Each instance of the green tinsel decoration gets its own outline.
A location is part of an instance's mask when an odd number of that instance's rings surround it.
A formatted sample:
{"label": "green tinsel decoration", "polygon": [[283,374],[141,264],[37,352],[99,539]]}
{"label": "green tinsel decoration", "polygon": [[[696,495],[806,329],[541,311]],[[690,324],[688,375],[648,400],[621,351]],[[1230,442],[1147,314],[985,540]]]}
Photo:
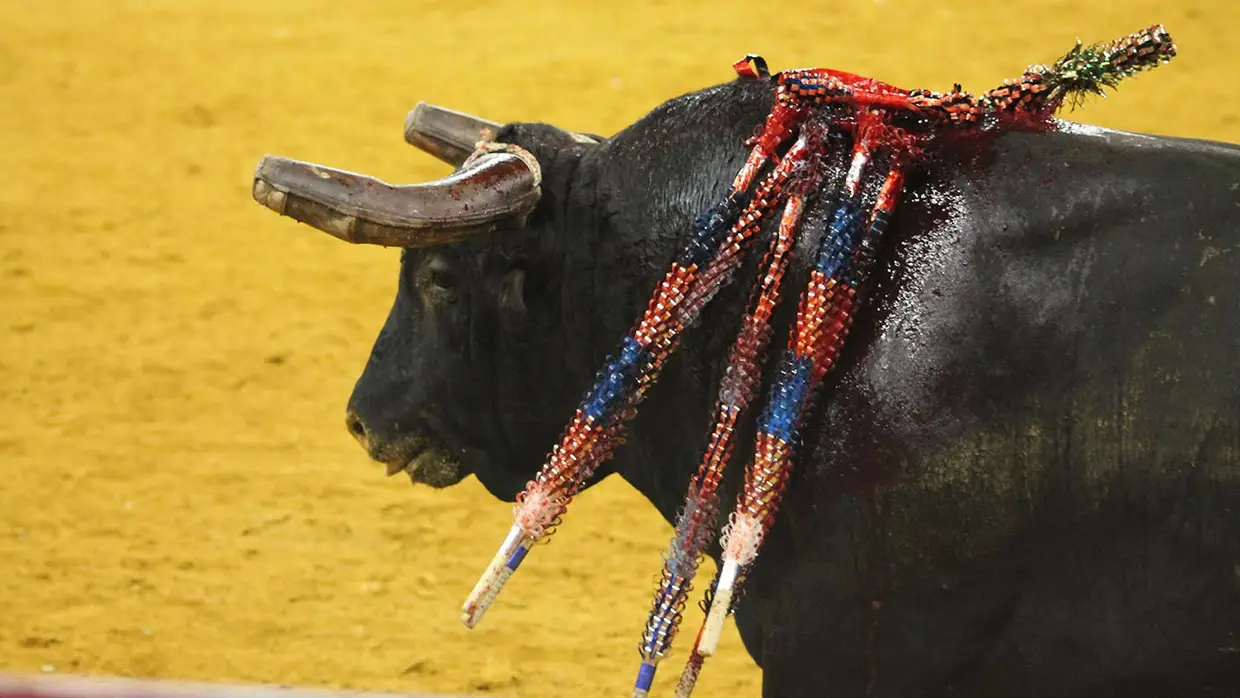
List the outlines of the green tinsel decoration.
{"label": "green tinsel decoration", "polygon": [[1089,95],[1105,96],[1105,88],[1115,89],[1122,79],[1169,61],[1177,52],[1176,46],[1162,25],[1156,25],[1114,41],[1086,46],[1078,39],[1076,46],[1044,73],[1044,78],[1051,86],[1048,102],[1057,105],[1069,97],[1075,102]]}

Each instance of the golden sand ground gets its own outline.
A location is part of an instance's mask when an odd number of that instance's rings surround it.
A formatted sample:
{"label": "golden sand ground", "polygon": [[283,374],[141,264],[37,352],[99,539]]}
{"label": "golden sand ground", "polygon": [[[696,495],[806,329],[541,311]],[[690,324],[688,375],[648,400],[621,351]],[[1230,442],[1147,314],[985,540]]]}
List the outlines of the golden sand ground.
{"label": "golden sand ground", "polygon": [[[417,490],[369,465],[342,427],[342,406],[395,291],[397,254],[391,250],[351,248],[262,210],[248,197],[251,170],[262,153],[273,152],[408,181],[442,175],[446,167],[402,144],[399,130],[406,111],[420,98],[502,120],[546,120],[579,130],[611,133],[668,97],[730,78],[728,64],[748,50],[763,53],[775,68],[826,64],[911,86],[984,88],[1034,62],[1054,59],[1079,35],[1091,42],[1164,21],[1180,45],[1181,57],[1077,115],[1092,124],[1240,141],[1240,108],[1234,96],[1240,3],[1146,1],[1078,3],[1059,0],[851,0],[832,3],[672,2],[569,3],[336,0],[0,0],[0,670],[55,671],[533,696],[626,696],[636,664],[636,644],[668,527],[622,482],[612,480],[583,497],[557,539],[514,583],[483,626],[471,633],[458,623],[458,606],[509,524],[509,507],[492,501],[473,479],[450,491]],[[754,695],[760,678],[731,631],[703,678],[703,695]],[[678,675],[681,652],[659,678],[665,689]],[[753,16],[753,7],[784,9],[779,22]]]}

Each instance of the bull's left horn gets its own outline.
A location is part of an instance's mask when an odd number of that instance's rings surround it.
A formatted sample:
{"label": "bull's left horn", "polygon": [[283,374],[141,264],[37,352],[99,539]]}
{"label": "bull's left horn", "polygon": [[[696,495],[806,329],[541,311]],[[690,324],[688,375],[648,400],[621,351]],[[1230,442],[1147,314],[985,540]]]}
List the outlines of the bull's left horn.
{"label": "bull's left horn", "polygon": [[254,199],[269,209],[349,242],[398,247],[420,247],[442,244],[495,229],[503,221],[521,222],[534,208],[540,196],[538,163],[530,154],[507,145],[504,150],[481,152],[455,173],[434,182],[411,185],[393,185],[365,175],[270,155],[263,157],[256,168],[252,189]]}

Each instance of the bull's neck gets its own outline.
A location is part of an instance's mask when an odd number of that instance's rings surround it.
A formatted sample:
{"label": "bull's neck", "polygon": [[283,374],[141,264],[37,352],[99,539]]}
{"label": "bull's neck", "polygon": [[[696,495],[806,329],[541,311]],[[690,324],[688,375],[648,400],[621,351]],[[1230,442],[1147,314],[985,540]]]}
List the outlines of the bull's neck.
{"label": "bull's neck", "polygon": [[[564,224],[575,233],[565,238],[565,273],[571,277],[563,326],[580,335],[566,339],[566,346],[587,346],[588,351],[566,353],[574,383],[583,387],[592,384],[600,367],[630,333],[690,229],[695,215],[721,200],[748,155],[743,143],[771,106],[771,89],[758,81],[738,81],[670,101],[582,158],[569,190]],[[689,481],[703,453],[722,360],[744,299],[726,292],[717,299],[699,327],[689,332],[640,407],[627,443],[618,450],[610,467],[648,498],[668,521],[673,522]]]}

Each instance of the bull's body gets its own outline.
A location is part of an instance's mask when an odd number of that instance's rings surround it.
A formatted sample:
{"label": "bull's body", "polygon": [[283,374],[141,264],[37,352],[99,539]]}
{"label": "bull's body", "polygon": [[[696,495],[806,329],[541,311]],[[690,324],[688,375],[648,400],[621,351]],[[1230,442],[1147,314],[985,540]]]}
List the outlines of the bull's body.
{"label": "bull's body", "polygon": [[[912,179],[889,234],[871,303],[860,313],[840,364],[823,386],[786,501],[749,581],[735,618],[746,646],[763,669],[765,696],[983,697],[1192,696],[1240,694],[1240,147],[1076,128],[1045,134],[1010,133],[972,155]],[[538,126],[507,126],[499,136],[535,152],[543,166],[543,197],[526,231],[405,256],[401,293],[351,402],[377,459],[390,460],[418,422],[467,455],[462,461],[497,495],[511,498],[537,468],[605,357],[629,330],[695,214],[720,198],[746,154],[741,144],[770,107],[770,89],[744,80],[673,100],[601,145],[580,145]],[[747,293],[746,276],[709,307],[643,405],[612,467],[672,521],[706,440],[710,408]],[[488,272],[508,249],[550,270],[517,324],[504,311]],[[452,310],[428,310],[413,284],[431,254],[472,279]],[[803,273],[787,283],[774,346],[781,349]],[[726,483],[725,502],[730,506],[750,440],[744,439]],[[830,202],[818,201],[804,229],[817,229]],[[675,656],[683,657],[695,629],[688,628]],[[810,249],[802,244],[798,270],[803,271]]]}
{"label": "bull's body", "polygon": [[[1240,257],[1240,154],[1237,147],[1115,133],[1010,134],[995,144],[987,159],[912,185],[896,219],[875,303],[858,318],[845,358],[825,388],[795,480],[736,617],[746,644],[763,669],[767,695],[988,696],[1164,695],[1188,695],[1209,685],[1240,691]],[[603,191],[624,191],[628,199],[599,235],[606,251],[593,257],[626,265],[606,275],[637,281],[611,296],[605,324],[592,334],[608,343],[625,332],[671,253],[688,214],[716,198],[744,153],[735,146],[765,113],[765,101],[727,89],[662,109],[598,150]],[[744,297],[741,287],[709,312],[644,409],[617,470],[672,520],[707,433],[708,407]],[[729,118],[694,124],[716,99]]]}

